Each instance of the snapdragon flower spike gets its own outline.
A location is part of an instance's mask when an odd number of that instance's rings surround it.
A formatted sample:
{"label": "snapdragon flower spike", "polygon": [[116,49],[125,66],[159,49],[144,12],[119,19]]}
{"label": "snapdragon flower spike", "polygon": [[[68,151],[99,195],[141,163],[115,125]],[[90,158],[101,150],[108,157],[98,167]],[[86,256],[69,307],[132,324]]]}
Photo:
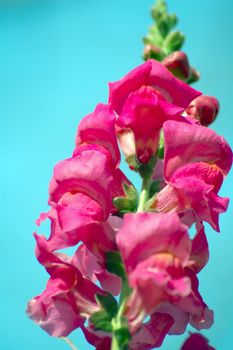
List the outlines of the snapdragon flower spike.
{"label": "snapdragon flower spike", "polygon": [[36,248],[36,255],[39,261],[46,269],[50,276],[46,288],[42,294],[33,298],[28,304],[27,311],[28,316],[47,332],[50,335],[57,337],[62,337],[66,336],[76,329],[82,326],[87,318],[94,312],[99,311],[99,306],[95,300],[95,293],[103,293],[103,291],[93,283],[82,276],[78,268],[73,265],[65,255],[51,253],[48,249],[46,238],[35,235],[37,243]]}
{"label": "snapdragon flower spike", "polygon": [[[198,329],[210,327],[213,321],[213,316],[211,312],[203,301],[198,291],[198,281],[194,272],[196,266],[203,267],[208,259],[204,256],[201,248],[203,244],[192,242],[189,238],[186,226],[182,224],[176,213],[161,214],[151,213],[140,213],[136,214],[126,214],[123,225],[117,235],[117,243],[123,258],[128,276],[130,285],[134,291],[128,301],[133,311],[126,311],[127,319],[134,324],[129,326],[133,332],[138,329],[143,318],[140,319],[140,314],[143,314],[142,309],[147,313],[151,315],[156,312],[168,314],[174,319],[176,332],[180,332],[179,318],[182,318],[182,331],[184,331],[188,322]],[[205,235],[198,239],[205,245]],[[171,307],[179,311],[175,312],[171,312]],[[166,309],[160,307],[166,302]],[[208,254],[208,245],[205,253]],[[133,312],[133,319],[131,314]]]}
{"label": "snapdragon flower spike", "polygon": [[184,213],[193,210],[197,220],[202,220],[207,222],[217,231],[219,231],[219,214],[226,211],[228,204],[228,198],[221,198],[217,194],[222,184],[224,177],[230,170],[232,163],[232,152],[227,142],[213,131],[202,126],[195,124],[182,123],[174,121],[167,121],[164,125],[164,142],[165,146],[164,167],[164,175],[167,185],[158,193],[152,206],[156,211],[166,212],[175,211],[179,213]]}
{"label": "snapdragon flower spike", "polygon": [[153,60],[149,60],[129,73],[119,81],[114,83],[110,83],[110,92],[109,103],[119,116],[116,122],[119,128],[117,131],[121,146],[123,151],[127,157],[131,156],[135,149],[139,162],[143,163],[147,163],[152,155],[156,153],[158,145],[160,130],[164,122],[169,119],[182,120],[181,114],[191,101],[201,94],[183,82],[176,78],[161,64]]}

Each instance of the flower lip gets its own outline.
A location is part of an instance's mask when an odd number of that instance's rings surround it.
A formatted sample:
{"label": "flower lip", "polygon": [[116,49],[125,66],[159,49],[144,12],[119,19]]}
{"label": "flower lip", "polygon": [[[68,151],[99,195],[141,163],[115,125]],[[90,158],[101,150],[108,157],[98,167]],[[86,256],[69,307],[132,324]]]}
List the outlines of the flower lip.
{"label": "flower lip", "polygon": [[184,108],[187,108],[190,102],[202,93],[192,88],[187,84],[176,78],[160,63],[152,59],[151,59],[136,68],[127,74],[120,80],[113,83],[109,83],[109,102],[114,110],[119,114],[122,112],[123,107],[128,95],[132,92],[138,90],[141,86],[145,85],[153,87],[163,95],[167,101]]}

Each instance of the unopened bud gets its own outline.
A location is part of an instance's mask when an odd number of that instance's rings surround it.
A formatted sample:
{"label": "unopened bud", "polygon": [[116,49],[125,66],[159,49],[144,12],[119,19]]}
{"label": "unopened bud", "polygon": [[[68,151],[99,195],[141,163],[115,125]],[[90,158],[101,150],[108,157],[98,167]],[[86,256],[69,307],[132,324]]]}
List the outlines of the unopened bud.
{"label": "unopened bud", "polygon": [[218,100],[215,98],[210,96],[202,95],[192,101],[186,110],[186,114],[198,120],[199,120],[202,125],[207,126],[213,122],[215,120],[220,108]]}
{"label": "unopened bud", "polygon": [[149,59],[154,59],[160,61],[164,58],[164,54],[163,52],[160,48],[156,46],[151,44],[147,44],[144,49],[144,52],[143,57],[145,61]]}
{"label": "unopened bud", "polygon": [[185,81],[189,78],[190,74],[190,68],[189,61],[187,56],[184,52],[180,51],[175,51],[164,59],[163,59],[161,63],[174,75],[180,79]]}

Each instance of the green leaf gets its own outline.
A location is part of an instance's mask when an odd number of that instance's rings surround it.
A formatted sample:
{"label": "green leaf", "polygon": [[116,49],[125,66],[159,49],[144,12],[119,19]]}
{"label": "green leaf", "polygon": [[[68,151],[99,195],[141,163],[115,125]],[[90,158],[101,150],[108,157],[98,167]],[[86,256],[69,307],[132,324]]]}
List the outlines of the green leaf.
{"label": "green leaf", "polygon": [[112,318],[110,316],[105,310],[101,310],[94,313],[93,313],[89,319],[92,324],[93,324],[95,329],[97,330],[101,330],[107,332],[112,332],[112,326],[111,322]]}
{"label": "green leaf", "polygon": [[105,252],[106,262],[106,266],[108,271],[120,277],[124,278],[126,274],[124,266],[119,252],[115,251]]}
{"label": "green leaf", "polygon": [[118,309],[118,305],[116,299],[109,293],[104,295],[102,294],[96,294],[96,299],[99,305],[109,314],[110,318],[110,319],[115,316],[116,316]]}
{"label": "green leaf", "polygon": [[168,55],[173,52],[176,51],[180,50],[184,42],[185,38],[184,34],[178,31],[174,31],[176,32],[171,32],[166,38],[164,41],[163,46],[163,47],[167,54]]}

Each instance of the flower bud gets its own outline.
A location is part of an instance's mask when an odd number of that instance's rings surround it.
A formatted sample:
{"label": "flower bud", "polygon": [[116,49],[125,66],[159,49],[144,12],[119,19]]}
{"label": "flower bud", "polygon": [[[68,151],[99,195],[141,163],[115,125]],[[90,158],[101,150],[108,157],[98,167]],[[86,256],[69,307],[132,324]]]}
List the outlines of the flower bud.
{"label": "flower bud", "polygon": [[163,52],[160,48],[156,46],[151,44],[147,44],[144,49],[144,52],[143,57],[145,61],[152,58],[153,59],[160,61],[164,58],[164,54]]}
{"label": "flower bud", "polygon": [[219,111],[219,103],[217,99],[213,97],[204,95],[202,95],[192,101],[186,110],[187,115],[188,115],[198,120],[199,120],[202,125],[207,126],[212,123],[215,119]]}
{"label": "flower bud", "polygon": [[182,80],[186,80],[189,78],[190,74],[190,68],[189,61],[187,56],[184,52],[180,51],[175,51],[164,59],[163,59],[161,63],[174,75],[180,79]]}

